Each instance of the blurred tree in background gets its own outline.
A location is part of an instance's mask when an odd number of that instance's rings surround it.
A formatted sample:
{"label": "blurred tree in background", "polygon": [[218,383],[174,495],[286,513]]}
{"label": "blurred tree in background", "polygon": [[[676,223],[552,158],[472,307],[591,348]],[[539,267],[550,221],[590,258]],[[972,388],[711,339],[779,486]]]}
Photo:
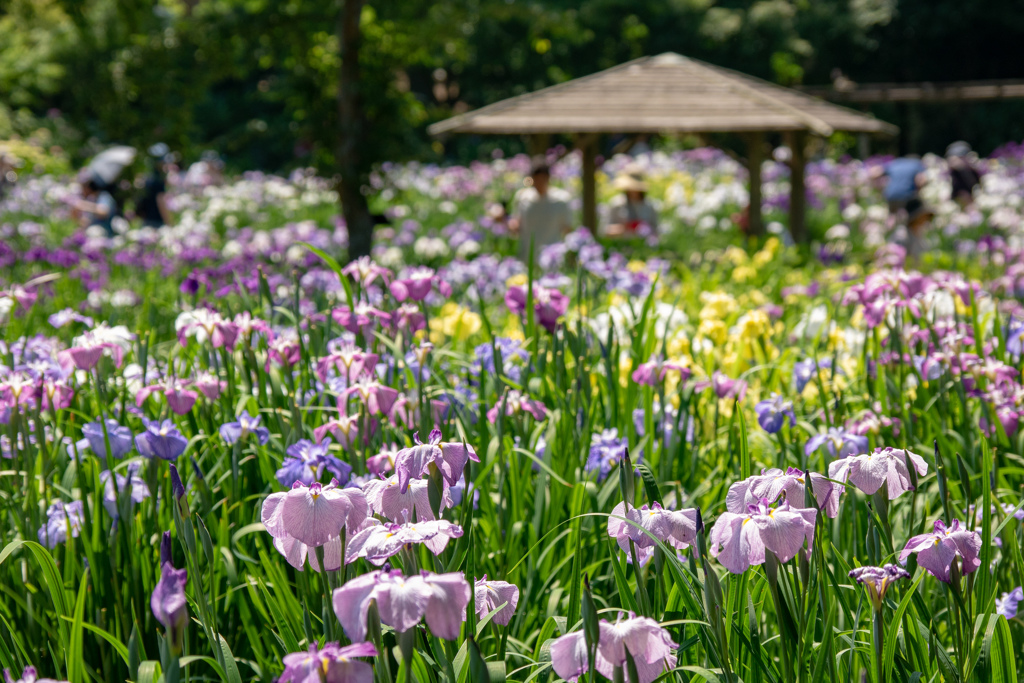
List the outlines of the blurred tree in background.
{"label": "blurred tree in background", "polygon": [[[368,160],[476,156],[472,141],[452,140],[446,150],[423,133],[426,125],[456,112],[590,73],[642,55],[674,51],[789,85],[827,83],[838,73],[860,82],[1008,78],[1024,76],[1015,43],[1024,28],[1024,16],[1015,0],[973,2],[943,0],[725,0],[369,0],[361,5],[360,91],[369,125],[359,145]],[[0,138],[46,131],[44,140],[63,145],[77,162],[104,144],[116,141],[144,146],[162,139],[190,160],[208,147],[219,151],[232,167],[277,170],[310,164],[332,173],[338,152],[339,18],[343,0],[0,0]],[[966,137],[984,152],[1007,139],[1024,137],[1018,103],[998,103],[932,110],[912,107],[880,109],[876,113],[901,125],[918,120],[912,147],[937,150],[954,137]]]}

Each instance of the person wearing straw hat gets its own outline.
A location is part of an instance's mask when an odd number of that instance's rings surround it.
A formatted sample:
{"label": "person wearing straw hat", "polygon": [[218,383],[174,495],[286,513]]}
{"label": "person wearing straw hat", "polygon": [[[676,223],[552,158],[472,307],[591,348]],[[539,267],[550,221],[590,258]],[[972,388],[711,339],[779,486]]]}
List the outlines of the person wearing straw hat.
{"label": "person wearing straw hat", "polygon": [[641,225],[646,225],[654,231],[657,227],[657,212],[646,199],[648,185],[638,167],[631,166],[624,169],[613,181],[613,187],[624,193],[613,200],[610,221],[604,233],[608,236],[620,236],[635,233]]}

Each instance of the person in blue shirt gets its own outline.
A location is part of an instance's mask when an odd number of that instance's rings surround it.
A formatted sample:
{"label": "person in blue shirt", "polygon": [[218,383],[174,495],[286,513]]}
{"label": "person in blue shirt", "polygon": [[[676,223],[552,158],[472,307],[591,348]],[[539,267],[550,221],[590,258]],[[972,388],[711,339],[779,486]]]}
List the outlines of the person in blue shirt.
{"label": "person in blue shirt", "polygon": [[894,213],[902,209],[906,209],[908,204],[913,200],[919,200],[919,192],[926,182],[926,169],[920,158],[914,155],[909,155],[904,157],[896,158],[885,165],[883,173],[888,179],[884,192],[885,197],[889,204],[890,212]]}

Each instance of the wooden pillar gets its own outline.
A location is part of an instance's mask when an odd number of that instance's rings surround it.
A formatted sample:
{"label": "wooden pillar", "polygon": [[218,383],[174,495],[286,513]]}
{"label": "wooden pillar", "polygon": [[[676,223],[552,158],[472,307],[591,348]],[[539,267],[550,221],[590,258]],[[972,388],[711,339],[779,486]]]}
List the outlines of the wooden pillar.
{"label": "wooden pillar", "polygon": [[791,171],[790,188],[790,234],[797,245],[805,243],[807,239],[805,222],[806,206],[805,174],[807,133],[803,131],[794,131],[787,136],[792,154],[790,164]]}
{"label": "wooden pillar", "polygon": [[597,136],[593,134],[587,134],[577,137],[577,146],[582,152],[581,178],[582,184],[582,225],[596,234],[597,228],[596,187],[596,164]]}
{"label": "wooden pillar", "polygon": [[749,179],[748,234],[759,239],[764,233],[764,229],[761,209],[762,203],[762,190],[761,169],[763,160],[764,134],[758,130],[747,135],[747,160]]}

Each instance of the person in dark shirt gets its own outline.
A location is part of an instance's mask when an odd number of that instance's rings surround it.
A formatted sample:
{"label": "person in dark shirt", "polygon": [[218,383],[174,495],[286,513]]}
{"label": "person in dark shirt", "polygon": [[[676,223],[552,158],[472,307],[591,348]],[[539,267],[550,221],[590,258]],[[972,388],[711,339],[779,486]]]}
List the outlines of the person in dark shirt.
{"label": "person in dark shirt", "polygon": [[136,215],[141,219],[143,227],[152,227],[157,228],[171,224],[171,218],[166,201],[166,183],[164,174],[166,162],[169,152],[167,145],[163,143],[158,143],[149,148],[149,153],[153,161],[151,171],[145,181],[142,195],[136,206]]}
{"label": "person in dark shirt", "polygon": [[949,168],[952,188],[951,193],[951,199],[957,202],[963,209],[973,203],[973,191],[980,183],[980,175],[968,159],[971,149],[970,145],[963,141],[958,141],[949,145],[946,151],[946,158]]}

